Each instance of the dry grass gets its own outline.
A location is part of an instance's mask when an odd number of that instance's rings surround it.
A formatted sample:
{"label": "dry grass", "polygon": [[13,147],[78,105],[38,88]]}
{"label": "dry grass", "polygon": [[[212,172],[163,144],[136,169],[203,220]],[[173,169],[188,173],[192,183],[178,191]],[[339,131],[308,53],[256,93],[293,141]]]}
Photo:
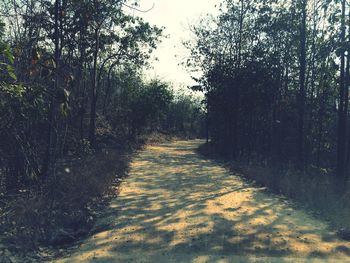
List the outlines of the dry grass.
{"label": "dry grass", "polygon": [[26,191],[12,198],[7,203],[1,215],[1,227],[3,231],[3,236],[9,248],[24,251],[32,251],[43,245],[63,245],[68,244],[83,236],[88,234],[99,211],[99,207],[103,207],[109,197],[116,192],[111,189],[118,184],[120,178],[126,175],[127,170],[130,157],[130,152],[111,149],[107,149],[83,159],[77,160],[70,162],[62,162],[57,169],[56,175],[44,186],[39,190]]}
{"label": "dry grass", "polygon": [[122,145],[116,143],[114,139],[108,141],[100,137],[100,149],[93,154],[86,144],[77,156],[86,156],[77,158],[60,160],[57,164],[55,175],[40,189],[28,189],[8,198],[0,206],[0,232],[4,233],[0,236],[0,253],[1,251],[1,242],[8,249],[16,254],[35,255],[44,247],[53,246],[69,246],[74,242],[90,234],[94,223],[113,197],[118,194],[118,187],[123,178],[127,175],[131,157],[135,151],[146,144],[155,144],[172,140],[171,136],[157,133],[139,137],[135,142],[124,141]]}
{"label": "dry grass", "polygon": [[153,133],[145,135],[140,136],[139,139],[144,145],[150,144],[151,145],[156,144],[169,142],[173,141],[177,139],[175,136],[168,134],[157,132],[153,132]]}

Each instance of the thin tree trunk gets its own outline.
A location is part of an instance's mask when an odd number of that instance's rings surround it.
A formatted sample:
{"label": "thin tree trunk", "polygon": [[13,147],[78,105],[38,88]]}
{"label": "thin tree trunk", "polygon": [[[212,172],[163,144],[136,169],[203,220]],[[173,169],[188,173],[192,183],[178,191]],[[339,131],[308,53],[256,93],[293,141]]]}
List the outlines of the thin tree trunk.
{"label": "thin tree trunk", "polygon": [[55,26],[54,28],[55,38],[54,42],[55,46],[55,62],[56,66],[55,71],[54,86],[51,97],[49,113],[48,120],[49,124],[47,136],[47,140],[46,153],[43,164],[41,179],[42,181],[46,179],[51,173],[51,168],[52,170],[55,160],[55,154],[56,140],[55,127],[56,119],[55,121],[56,113],[56,105],[55,96],[58,89],[60,60],[60,37],[59,22],[60,0],[55,0]]}
{"label": "thin tree trunk", "polygon": [[241,5],[240,13],[239,26],[239,33],[238,48],[237,65],[236,67],[239,73],[239,71],[241,66],[242,46],[243,32],[244,14],[244,1],[246,1],[247,0],[242,0],[240,1]]}
{"label": "thin tree trunk", "polygon": [[306,94],[305,85],[306,61],[306,26],[307,4],[307,0],[302,0],[301,5],[301,13],[300,36],[300,43],[299,66],[299,83],[298,114],[298,143],[298,151],[297,149],[298,157],[298,163],[301,170],[305,170],[305,166],[304,137],[305,137],[304,132],[304,125],[305,103],[305,98]]}
{"label": "thin tree trunk", "polygon": [[[310,91],[309,95],[310,97],[309,106],[310,104],[309,110],[309,114],[307,120],[308,123],[306,133],[313,135],[315,113],[315,91],[316,87],[315,83],[316,79],[316,52],[317,54],[316,48],[317,26],[317,4],[315,0],[313,2],[313,24],[312,37],[310,61],[311,64],[309,68],[309,75],[311,75]],[[306,167],[310,160],[313,162],[312,154],[312,149],[314,149],[314,140],[306,140],[305,151],[305,159]],[[308,91],[308,77],[305,86]]]}
{"label": "thin tree trunk", "polygon": [[[343,181],[345,174],[345,170],[346,142],[346,119],[347,115],[346,108],[346,104],[345,102],[347,98],[345,98],[346,93],[345,82],[345,51],[342,46],[340,61],[341,59],[340,72],[340,79],[339,96],[338,119],[338,127],[337,150],[337,175],[341,182]],[[340,42],[345,44],[345,29],[346,31],[345,22],[345,14],[346,0],[342,0],[341,26]]]}
{"label": "thin tree trunk", "polygon": [[119,62],[116,62],[112,64],[109,68],[107,76],[107,86],[103,102],[102,114],[105,115],[106,111],[107,103],[107,99],[108,99],[111,87],[111,74],[113,69],[117,64]]}
{"label": "thin tree trunk", "polygon": [[93,58],[93,74],[92,81],[91,102],[90,116],[89,135],[89,140],[91,145],[95,145],[95,136],[96,118],[96,114],[97,94],[97,65],[99,46],[99,29],[100,28],[96,27],[95,32],[95,48]]}

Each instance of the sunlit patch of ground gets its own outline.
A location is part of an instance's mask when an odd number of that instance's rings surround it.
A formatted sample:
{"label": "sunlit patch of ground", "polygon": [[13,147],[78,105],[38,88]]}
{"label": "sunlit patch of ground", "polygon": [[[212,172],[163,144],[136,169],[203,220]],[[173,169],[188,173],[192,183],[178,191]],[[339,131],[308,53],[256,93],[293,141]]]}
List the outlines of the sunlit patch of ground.
{"label": "sunlit patch of ground", "polygon": [[263,189],[255,188],[245,184],[239,177],[230,173],[213,161],[206,160],[196,154],[194,150],[202,141],[183,141],[157,146],[149,146],[134,159],[129,176],[122,185],[119,196],[111,204],[110,209],[116,212],[107,215],[100,224],[108,222],[109,227],[84,242],[80,248],[67,258],[59,260],[59,262],[217,262],[335,262],[350,262],[350,244],[339,240],[328,229],[326,224],[312,217],[304,211],[295,209],[285,199],[266,193]]}

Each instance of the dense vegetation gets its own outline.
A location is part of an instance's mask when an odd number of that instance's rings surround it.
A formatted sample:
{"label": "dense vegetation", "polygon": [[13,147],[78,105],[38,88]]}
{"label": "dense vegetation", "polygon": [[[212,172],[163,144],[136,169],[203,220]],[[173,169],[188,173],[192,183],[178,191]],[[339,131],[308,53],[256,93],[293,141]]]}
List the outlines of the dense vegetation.
{"label": "dense vegetation", "polygon": [[41,240],[49,244],[71,240],[91,223],[90,202],[105,194],[115,178],[115,172],[119,177],[125,172],[127,161],[126,155],[132,145],[140,145],[142,136],[156,132],[163,134],[176,134],[180,136],[198,136],[202,131],[202,112],[200,102],[193,96],[174,91],[172,85],[158,79],[146,80],[142,72],[148,65],[152,52],[162,38],[162,29],[151,25],[139,17],[131,14],[130,10],[137,10],[137,5],[128,6],[123,0],[83,1],[64,0],[46,1],[23,0],[9,1],[0,2],[1,23],[0,28],[0,203],[1,220],[0,229],[9,237],[21,235],[16,244],[31,247]]}
{"label": "dense vegetation", "polygon": [[260,1],[224,0],[220,6],[220,14],[216,17],[204,17],[199,25],[193,26],[192,30],[195,35],[195,40],[184,43],[191,51],[191,57],[187,63],[187,67],[198,69],[204,73],[202,78],[198,79],[201,85],[194,87],[205,92],[209,116],[211,138],[221,151],[232,157],[276,164],[291,164],[301,170],[316,167],[335,171],[340,181],[345,182],[348,177],[350,156],[348,123],[349,52],[350,22],[348,2],[344,1],[302,0],[281,2],[273,0]]}
{"label": "dense vegetation", "polygon": [[195,78],[199,84],[192,89],[204,91],[206,98],[212,151],[222,154],[234,161],[236,169],[239,164],[248,176],[277,191],[315,206],[337,221],[349,227],[348,220],[350,213],[348,187],[350,168],[349,98],[350,72],[350,9],[349,2],[345,0],[289,0],[285,1],[267,0],[223,0],[220,5],[218,15],[214,17],[209,15],[203,17],[199,23],[191,27],[194,38],[184,44],[192,54],[185,64],[192,71],[198,72]]}

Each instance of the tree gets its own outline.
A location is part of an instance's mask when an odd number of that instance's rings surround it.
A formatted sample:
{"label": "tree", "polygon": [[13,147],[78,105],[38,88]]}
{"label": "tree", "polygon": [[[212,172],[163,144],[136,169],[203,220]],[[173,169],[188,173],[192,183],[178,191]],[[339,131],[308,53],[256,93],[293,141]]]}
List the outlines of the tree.
{"label": "tree", "polygon": [[300,169],[304,170],[305,164],[304,141],[304,125],[305,103],[306,91],[305,87],[306,71],[306,38],[307,40],[306,31],[307,7],[307,0],[301,0],[300,3],[301,12],[300,33],[300,44],[299,67],[299,85],[298,112],[299,116],[298,125],[298,160]]}
{"label": "tree", "polygon": [[[132,68],[136,70],[128,72],[127,77],[135,72],[140,72],[142,68],[146,66],[151,53],[156,47],[161,35],[162,30],[145,22],[139,17],[126,14],[122,7],[124,0],[107,1],[76,1],[68,0],[46,1],[20,0],[12,1],[6,0],[0,4],[0,12],[8,22],[6,29],[6,40],[13,49],[13,66],[6,65],[6,75],[17,76],[18,87],[25,90],[16,99],[18,108],[35,112],[37,119],[25,113],[27,121],[17,120],[18,124],[16,129],[22,126],[24,135],[13,132],[26,145],[30,145],[31,151],[31,157],[25,161],[32,166],[35,171],[35,177],[31,171],[21,173],[30,177],[36,178],[41,175],[41,181],[46,183],[55,178],[56,162],[71,153],[79,150],[81,144],[86,144],[86,139],[90,139],[90,145],[96,146],[96,131],[101,123],[101,119],[111,116],[106,109],[117,108],[114,91],[117,77],[125,68]],[[29,107],[26,96],[36,96],[36,104]],[[18,142],[17,148],[24,146]],[[24,169],[26,165],[17,165]],[[42,129],[47,135],[42,136]],[[109,118],[108,122],[116,122]]]}
{"label": "tree", "polygon": [[346,1],[323,1],[291,0],[276,4],[274,0],[244,2],[236,0],[222,2],[218,16],[203,20],[192,28],[195,38],[184,43],[192,54],[185,65],[197,75],[198,87],[204,92],[208,103],[208,113],[212,143],[222,152],[233,158],[241,160],[250,160],[280,166],[291,163],[306,174],[311,167],[323,167],[342,174],[339,178],[343,182],[346,177],[345,155],[346,157],[348,108],[348,84],[347,80],[348,62],[345,52],[347,48],[346,31]]}
{"label": "tree", "polygon": [[338,119],[338,127],[337,150],[337,174],[340,180],[344,181],[345,173],[346,147],[347,137],[347,113],[348,97],[346,97],[348,88],[346,83],[345,74],[346,74],[345,67],[345,41],[346,27],[345,23],[346,11],[346,0],[341,0],[341,14],[340,37],[340,45],[339,49],[340,57],[340,69],[339,92]]}

